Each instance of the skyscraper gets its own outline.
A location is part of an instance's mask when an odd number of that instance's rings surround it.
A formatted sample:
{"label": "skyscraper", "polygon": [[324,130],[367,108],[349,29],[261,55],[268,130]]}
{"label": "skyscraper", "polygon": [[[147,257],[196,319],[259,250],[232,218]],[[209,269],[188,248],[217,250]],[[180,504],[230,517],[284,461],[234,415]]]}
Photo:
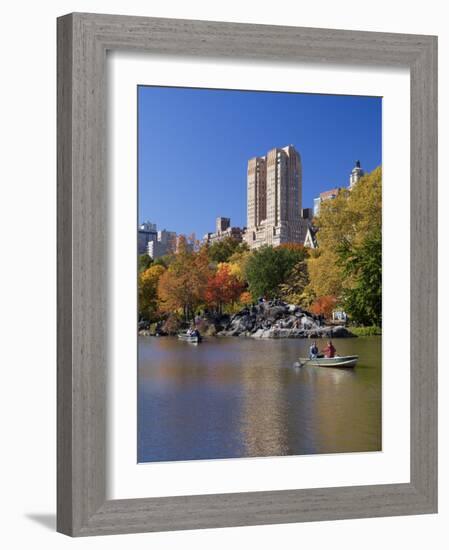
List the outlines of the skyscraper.
{"label": "skyscraper", "polygon": [[302,169],[300,156],[292,144],[283,148],[276,148],[269,151],[266,156],[253,158],[248,161],[247,182],[247,228],[245,239],[250,248],[257,248],[265,244],[276,246],[283,243],[303,243],[306,227],[301,218],[302,194]]}

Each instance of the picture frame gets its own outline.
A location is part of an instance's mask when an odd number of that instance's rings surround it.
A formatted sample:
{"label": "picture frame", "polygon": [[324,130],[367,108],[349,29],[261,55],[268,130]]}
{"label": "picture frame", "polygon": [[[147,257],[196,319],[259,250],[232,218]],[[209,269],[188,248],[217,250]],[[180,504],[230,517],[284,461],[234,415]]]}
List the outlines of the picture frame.
{"label": "picture frame", "polygon": [[[433,513],[437,512],[437,37],[431,36],[307,28],[76,13],[58,18],[58,108],[58,200],[58,324],[57,531],[68,535],[80,536],[283,523]],[[384,65],[409,68],[411,87],[411,213],[411,335],[410,483],[112,500],[107,500],[106,399],[108,344],[105,317],[107,313],[107,207],[108,193],[106,159],[106,52],[113,50],[235,59],[244,58],[278,61],[322,62],[340,64]]]}

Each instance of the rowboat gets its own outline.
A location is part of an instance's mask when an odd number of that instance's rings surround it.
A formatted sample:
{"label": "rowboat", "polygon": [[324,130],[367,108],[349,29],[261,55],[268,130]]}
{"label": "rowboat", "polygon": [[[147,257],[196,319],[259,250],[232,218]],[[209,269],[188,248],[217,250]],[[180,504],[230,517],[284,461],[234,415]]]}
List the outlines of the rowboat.
{"label": "rowboat", "polygon": [[355,355],[350,356],[336,356],[332,358],[318,357],[313,359],[305,358],[300,358],[298,364],[295,364],[295,366],[316,366],[323,367],[346,368],[352,368],[356,366],[359,356]]}
{"label": "rowboat", "polygon": [[186,333],[179,333],[178,335],[178,339],[190,343],[197,344],[201,342],[201,336],[199,335],[189,335]]}

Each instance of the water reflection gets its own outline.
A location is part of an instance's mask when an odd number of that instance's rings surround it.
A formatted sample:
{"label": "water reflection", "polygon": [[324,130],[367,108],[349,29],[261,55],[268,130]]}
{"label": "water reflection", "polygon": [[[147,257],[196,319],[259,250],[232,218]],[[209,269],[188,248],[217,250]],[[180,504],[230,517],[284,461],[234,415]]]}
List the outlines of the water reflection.
{"label": "water reflection", "polygon": [[339,354],[360,354],[361,362],[355,370],[309,367],[295,370],[292,366],[299,356],[306,353],[309,342],[304,340],[281,340],[259,341],[236,338],[211,339],[196,347],[171,338],[140,337],[139,342],[138,437],[138,462],[260,456],[269,456],[377,450],[381,448],[381,399],[380,338],[374,337],[336,341]]}

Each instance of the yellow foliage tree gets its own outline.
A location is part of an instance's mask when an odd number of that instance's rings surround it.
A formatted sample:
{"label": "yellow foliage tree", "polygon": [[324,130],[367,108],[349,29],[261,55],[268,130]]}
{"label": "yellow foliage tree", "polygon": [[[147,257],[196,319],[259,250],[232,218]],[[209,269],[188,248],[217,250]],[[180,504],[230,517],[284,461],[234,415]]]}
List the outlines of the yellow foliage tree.
{"label": "yellow foliage tree", "polygon": [[154,265],[139,274],[138,283],[139,315],[141,317],[147,320],[153,320],[157,313],[158,308],[157,297],[157,289],[159,280],[165,271],[164,267],[160,265]]}
{"label": "yellow foliage tree", "polygon": [[250,250],[239,250],[232,255],[228,260],[229,269],[230,273],[236,277],[241,281],[246,282],[245,275],[245,270],[246,264],[251,254]]}
{"label": "yellow foliage tree", "polygon": [[381,228],[382,210],[382,177],[381,166],[369,173],[363,176],[351,190],[342,189],[335,199],[324,201],[320,206],[320,213],[315,219],[319,249],[307,260],[310,282],[307,290],[317,298],[330,295],[340,297],[344,289],[352,286],[351,275],[344,275],[338,251],[343,246],[358,247],[375,230]]}

